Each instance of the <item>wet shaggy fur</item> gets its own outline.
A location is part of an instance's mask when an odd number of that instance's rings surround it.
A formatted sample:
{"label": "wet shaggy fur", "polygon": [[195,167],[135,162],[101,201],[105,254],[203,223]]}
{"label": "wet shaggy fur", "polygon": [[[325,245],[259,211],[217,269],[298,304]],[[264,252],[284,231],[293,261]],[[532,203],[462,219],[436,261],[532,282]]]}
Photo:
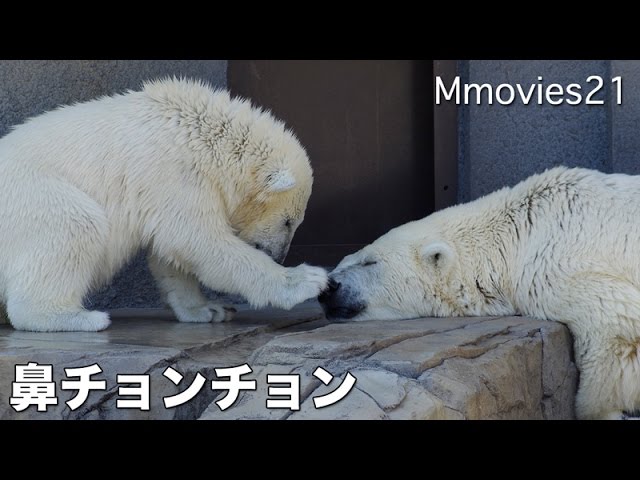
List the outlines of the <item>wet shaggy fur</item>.
{"label": "wet shaggy fur", "polygon": [[565,323],[573,334],[575,355],[580,374],[576,413],[581,418],[623,418],[640,407],[640,190],[640,176],[610,175],[587,169],[557,167],[529,178],[512,188],[506,188],[469,203],[452,207],[394,229],[357,253],[346,257],[330,275],[333,292],[324,299],[328,313],[359,320],[370,319],[395,319],[424,316],[526,315]]}

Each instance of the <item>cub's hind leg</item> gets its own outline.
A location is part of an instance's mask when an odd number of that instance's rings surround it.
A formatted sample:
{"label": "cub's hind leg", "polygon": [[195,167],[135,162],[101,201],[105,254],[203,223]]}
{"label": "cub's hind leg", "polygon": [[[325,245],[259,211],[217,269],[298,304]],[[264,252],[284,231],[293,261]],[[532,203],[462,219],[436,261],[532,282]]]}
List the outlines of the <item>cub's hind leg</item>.
{"label": "cub's hind leg", "polygon": [[12,254],[3,260],[4,268],[6,307],[10,322],[16,329],[47,332],[64,331],[98,331],[107,328],[110,322],[107,313],[83,309],[82,300],[94,284],[104,266],[109,225],[105,212],[93,199],[73,186],[55,179],[46,178],[27,186],[35,193],[28,202],[12,201],[8,216],[15,221],[11,230],[3,236],[2,247]]}

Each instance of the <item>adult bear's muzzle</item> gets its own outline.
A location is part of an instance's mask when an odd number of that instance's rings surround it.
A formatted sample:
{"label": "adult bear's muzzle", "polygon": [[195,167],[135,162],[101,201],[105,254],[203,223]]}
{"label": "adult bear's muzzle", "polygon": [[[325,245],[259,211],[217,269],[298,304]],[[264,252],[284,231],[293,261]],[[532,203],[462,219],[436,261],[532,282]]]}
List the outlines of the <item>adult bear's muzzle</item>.
{"label": "adult bear's muzzle", "polygon": [[357,293],[350,287],[338,281],[330,275],[327,289],[317,297],[324,310],[326,317],[331,320],[350,319],[356,316],[364,310],[366,306],[358,297]]}

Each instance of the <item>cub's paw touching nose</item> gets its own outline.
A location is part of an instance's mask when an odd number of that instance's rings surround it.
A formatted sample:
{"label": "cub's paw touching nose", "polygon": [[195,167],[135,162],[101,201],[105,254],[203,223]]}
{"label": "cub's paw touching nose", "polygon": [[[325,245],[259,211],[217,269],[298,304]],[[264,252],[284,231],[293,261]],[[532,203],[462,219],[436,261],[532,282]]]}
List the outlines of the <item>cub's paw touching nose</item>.
{"label": "cub's paw touching nose", "polygon": [[285,276],[283,288],[274,305],[281,308],[288,309],[308,299],[316,297],[327,288],[328,280],[328,272],[322,268],[301,264],[299,266],[287,269]]}

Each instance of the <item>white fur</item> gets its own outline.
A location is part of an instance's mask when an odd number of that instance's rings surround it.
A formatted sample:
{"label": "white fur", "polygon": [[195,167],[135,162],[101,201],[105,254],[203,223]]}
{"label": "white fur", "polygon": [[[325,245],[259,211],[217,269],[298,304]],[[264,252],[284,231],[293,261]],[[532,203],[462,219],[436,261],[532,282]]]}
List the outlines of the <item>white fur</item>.
{"label": "white fur", "polygon": [[268,190],[272,192],[282,192],[287,191],[295,187],[296,182],[295,178],[291,172],[287,170],[281,170],[274,174],[267,184]]}
{"label": "white fur", "polygon": [[[640,176],[608,175],[592,170],[559,167],[531,177],[512,188],[506,188],[470,203],[453,207],[394,229],[357,253],[345,258],[331,275],[348,287],[367,308],[355,319],[394,319],[423,316],[473,316],[521,314],[566,323],[574,336],[576,361],[581,373],[576,414],[581,418],[622,418],[624,411],[638,410],[640,402]],[[442,250],[443,243],[456,255],[445,254],[439,262],[425,261],[424,254]]]}
{"label": "white fur", "polygon": [[[194,81],[170,79],[145,84],[143,90],[64,107],[30,119],[0,140],[0,303],[4,303],[14,328],[40,331],[101,330],[109,325],[108,314],[83,310],[81,301],[91,287],[106,282],[140,247],[149,247],[151,267],[164,297],[182,322],[227,321],[230,313],[219,305],[212,305],[201,295],[198,280],[214,290],[244,295],[253,306],[272,305],[287,308],[316,295],[326,286],[326,273],[321,269],[304,265],[288,269],[277,264],[265,252],[282,259],[301,220],[311,191],[312,173],[306,153],[292,133],[268,113],[252,107],[247,100],[231,99],[228,93]],[[269,180],[276,178],[276,190],[271,192]]]}

